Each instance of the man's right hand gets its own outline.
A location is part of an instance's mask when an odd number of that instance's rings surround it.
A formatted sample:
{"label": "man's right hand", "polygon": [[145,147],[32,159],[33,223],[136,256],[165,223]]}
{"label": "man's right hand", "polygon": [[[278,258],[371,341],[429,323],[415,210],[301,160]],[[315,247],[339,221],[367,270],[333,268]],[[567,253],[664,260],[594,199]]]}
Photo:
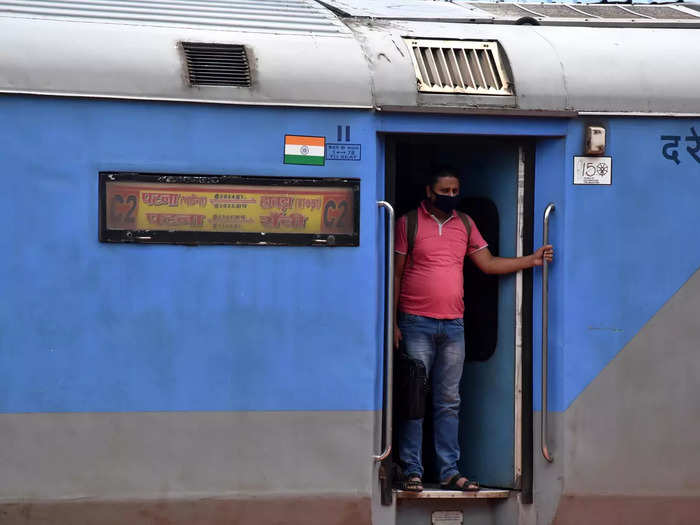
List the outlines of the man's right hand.
{"label": "man's right hand", "polygon": [[394,326],[394,349],[398,349],[400,341],[402,340],[402,335],[397,323],[395,323]]}

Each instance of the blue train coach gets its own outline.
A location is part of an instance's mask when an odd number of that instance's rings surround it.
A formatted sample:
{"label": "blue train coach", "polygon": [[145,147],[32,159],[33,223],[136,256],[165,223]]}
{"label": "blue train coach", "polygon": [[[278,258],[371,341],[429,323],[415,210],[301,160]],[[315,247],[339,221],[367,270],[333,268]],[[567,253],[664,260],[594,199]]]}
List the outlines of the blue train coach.
{"label": "blue train coach", "polygon": [[[0,275],[0,524],[211,524],[538,525],[700,523],[700,361],[697,354],[700,340],[700,206],[700,4],[532,4],[413,0],[99,0],[0,1],[0,173],[3,189]],[[393,220],[416,206],[424,194],[425,176],[438,165],[451,165],[461,176],[462,209],[474,217],[495,254],[525,255],[548,239],[558,251],[553,264],[492,280],[464,269],[468,360],[463,368],[460,434],[462,472],[481,482],[482,490],[469,494],[431,489],[430,437],[426,437],[426,491],[414,495],[394,488],[396,424],[391,319]]]}

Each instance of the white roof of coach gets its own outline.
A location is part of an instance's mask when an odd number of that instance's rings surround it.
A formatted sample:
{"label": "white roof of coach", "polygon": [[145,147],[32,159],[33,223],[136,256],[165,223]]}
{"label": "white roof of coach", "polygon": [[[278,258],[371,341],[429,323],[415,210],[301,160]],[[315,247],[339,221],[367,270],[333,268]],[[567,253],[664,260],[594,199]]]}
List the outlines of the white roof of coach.
{"label": "white roof of coach", "polygon": [[652,26],[679,27],[700,27],[700,6],[689,4],[668,4],[660,5],[616,3],[607,4],[581,3],[512,2],[467,0],[317,0],[342,16],[400,20],[456,21],[490,23],[514,23],[525,18],[531,18],[544,25],[613,25],[617,27],[645,25]]}
{"label": "white roof of coach", "polygon": [[[700,54],[700,30],[700,5],[659,5],[521,4],[419,0],[323,0],[328,9],[312,0],[3,0],[0,9],[0,92],[226,103],[371,108],[402,111],[609,112],[700,114],[700,100],[694,95],[700,82],[700,68],[693,67]],[[434,93],[418,93],[411,45],[406,39],[454,41],[496,41],[513,85],[513,95]],[[253,79],[250,87],[192,85],[188,78],[183,42],[245,45]]]}
{"label": "white roof of coach", "polygon": [[[369,71],[360,47],[347,27],[329,10],[310,0],[1,0],[0,8],[0,92],[107,97],[221,103],[355,107],[372,107]],[[245,45],[248,51],[252,81],[251,87],[191,86],[188,79],[181,42]]]}
{"label": "white roof of coach", "polygon": [[[515,111],[642,113],[667,113],[700,114],[700,101],[696,86],[700,85],[700,68],[692,67],[700,58],[700,31],[693,29],[680,29],[561,27],[523,25],[464,24],[404,21],[375,21],[371,26],[356,21],[351,26],[365,46],[365,52],[371,63],[375,106],[387,110],[441,110],[453,113],[458,105],[462,110],[508,112],[508,107]],[[444,40],[497,41],[508,58],[515,96],[444,94],[419,93],[416,88],[416,74],[406,42],[409,38]]]}
{"label": "white roof of coach", "polygon": [[192,28],[235,31],[248,31],[291,34],[332,34],[347,33],[346,28],[334,16],[314,2],[302,0],[1,0],[0,12],[3,16],[83,22],[129,24],[144,26],[176,26]]}

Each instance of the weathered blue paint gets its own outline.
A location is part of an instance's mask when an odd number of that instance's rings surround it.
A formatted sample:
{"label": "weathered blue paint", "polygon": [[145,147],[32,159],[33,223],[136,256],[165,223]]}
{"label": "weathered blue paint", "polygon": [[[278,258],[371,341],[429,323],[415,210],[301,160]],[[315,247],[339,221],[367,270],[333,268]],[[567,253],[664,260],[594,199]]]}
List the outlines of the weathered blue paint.
{"label": "weathered blue paint", "polygon": [[[680,166],[662,157],[660,135],[689,135],[691,124],[700,130],[700,122],[690,120],[614,118],[608,121],[608,153],[614,158],[612,187],[572,186],[573,155],[581,154],[583,127],[581,120],[381,114],[357,111],[261,108],[18,97],[0,98],[0,150],[5,198],[0,215],[8,227],[0,240],[3,300],[0,304],[0,412],[199,410],[373,410],[379,405],[379,363],[382,345],[383,227],[375,201],[384,195],[382,133],[445,133],[536,137],[535,245],[541,242],[541,216],[548,201],[557,203],[550,236],[558,251],[551,273],[550,325],[550,409],[563,410],[700,265],[696,195],[700,193],[700,166],[680,147]],[[356,177],[361,179],[361,247],[336,249],[108,245],[97,242],[97,173],[101,170],[288,176]],[[362,144],[362,161],[333,161],[324,167],[283,165],[282,148],[284,133],[336,136],[338,127],[350,125],[353,143]],[[535,270],[535,407],[539,408],[540,272]]]}
{"label": "weathered blue paint", "polygon": [[521,117],[511,118],[465,115],[395,114],[379,113],[376,118],[377,132],[388,133],[430,133],[476,135],[528,136],[565,136],[568,131],[568,123],[567,119],[544,118],[530,119]]}
{"label": "weathered blue paint", "polygon": [[[282,165],[284,133],[334,136],[337,124],[351,125],[354,139],[370,145],[374,142],[368,113],[345,111],[332,112],[57,99],[4,97],[0,102],[2,174],[6,203],[0,213],[8,228],[0,241],[3,300],[0,304],[0,412],[199,410],[374,410],[375,358],[381,334],[377,327],[376,273],[357,270],[378,266],[375,239],[377,216],[374,148],[368,147],[361,162],[337,161],[325,167]],[[205,247],[105,244],[98,243],[98,172],[102,170],[131,170],[159,172],[293,176],[357,177],[361,179],[361,242],[359,248]]]}
{"label": "weathered blue paint", "polygon": [[[564,323],[564,313],[566,293],[566,263],[568,255],[568,245],[563,218],[566,210],[565,189],[567,182],[566,156],[568,155],[566,139],[561,138],[539,140],[536,147],[535,170],[534,248],[543,245],[542,220],[545,207],[551,202],[555,203],[556,208],[550,219],[549,242],[555,247],[555,262],[550,266],[549,311],[549,373],[548,377],[549,409],[556,410],[562,405],[563,349],[564,332],[566,327]],[[542,272],[538,269],[533,272],[533,402],[535,411],[541,409],[541,370],[542,316],[541,308],[542,286]]]}
{"label": "weathered blue paint", "polygon": [[[563,256],[565,275],[558,274],[553,280],[565,278],[563,334],[558,334],[560,356],[563,360],[563,394],[554,408],[564,410],[585,387],[700,266],[700,231],[697,227],[699,216],[697,197],[700,193],[700,165],[687,153],[685,140],[681,142],[680,166],[662,158],[660,135],[690,136],[690,126],[700,129],[700,120],[646,119],[611,119],[608,123],[608,152],[613,158],[612,186],[589,187],[575,186],[571,183],[573,166],[571,158],[581,137],[580,126],[572,126],[565,163],[566,173],[565,213],[557,215],[554,220],[565,221],[565,252]],[[663,349],[659,348],[659,358],[663,359]]]}

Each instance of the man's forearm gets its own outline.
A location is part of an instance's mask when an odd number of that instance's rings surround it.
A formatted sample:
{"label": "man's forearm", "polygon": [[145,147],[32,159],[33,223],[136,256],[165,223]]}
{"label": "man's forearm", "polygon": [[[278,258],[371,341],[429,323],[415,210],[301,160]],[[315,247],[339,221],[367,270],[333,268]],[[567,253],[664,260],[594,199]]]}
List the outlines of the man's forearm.
{"label": "man's forearm", "polygon": [[533,254],[525,256],[512,258],[494,257],[487,248],[478,251],[470,255],[472,262],[483,272],[489,274],[506,274],[511,273],[541,265],[545,263],[553,260],[554,251],[552,245],[545,245],[536,250]]}
{"label": "man's forearm", "polygon": [[526,256],[510,258],[496,257],[491,257],[487,262],[483,271],[488,274],[507,274],[530,268],[536,265],[535,259],[532,254]]}

